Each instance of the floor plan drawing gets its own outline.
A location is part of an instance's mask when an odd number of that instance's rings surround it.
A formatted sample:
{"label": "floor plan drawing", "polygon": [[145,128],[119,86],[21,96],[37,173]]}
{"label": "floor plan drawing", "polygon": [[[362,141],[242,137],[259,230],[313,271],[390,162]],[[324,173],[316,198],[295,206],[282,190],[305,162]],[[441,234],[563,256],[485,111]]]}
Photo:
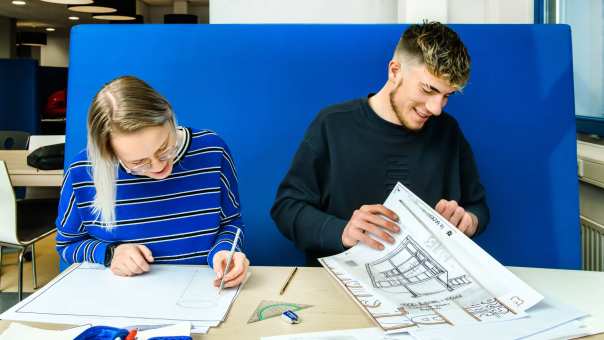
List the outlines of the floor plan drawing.
{"label": "floor plan drawing", "polygon": [[466,312],[472,315],[476,318],[480,320],[489,317],[502,317],[507,314],[511,312],[506,306],[501,303],[495,298],[489,298],[484,301],[475,304],[469,305],[464,308]]}
{"label": "floor plan drawing", "polygon": [[539,302],[543,297],[519,279],[399,182],[383,205],[397,214],[400,232],[391,234],[395,240],[394,244],[384,243],[384,250],[375,250],[363,244],[359,244],[337,255],[321,258],[320,262],[365,312],[369,314],[378,325],[387,332],[398,332],[402,329],[452,327],[468,324],[517,319],[526,316],[525,310]]}

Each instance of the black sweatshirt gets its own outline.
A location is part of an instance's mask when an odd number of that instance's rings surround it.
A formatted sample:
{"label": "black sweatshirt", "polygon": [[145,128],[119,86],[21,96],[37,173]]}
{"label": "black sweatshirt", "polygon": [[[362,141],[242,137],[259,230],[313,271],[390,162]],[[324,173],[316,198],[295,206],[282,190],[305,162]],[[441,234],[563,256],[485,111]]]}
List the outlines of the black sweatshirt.
{"label": "black sweatshirt", "polygon": [[271,212],[272,217],[283,235],[294,242],[297,248],[304,251],[309,265],[317,265],[316,258],[335,254],[345,250],[341,240],[342,233],[353,212],[365,204],[382,204],[396,183],[400,181],[433,208],[440,199],[456,200],[460,206],[477,216],[479,223],[476,235],[484,230],[490,218],[484,188],[481,184],[473,154],[455,119],[446,113],[429,118],[420,131],[412,131],[384,120],[375,113],[369,105],[366,97],[329,107],[321,111],[308,129],[301,144],[294,157],[289,171],[280,185]]}

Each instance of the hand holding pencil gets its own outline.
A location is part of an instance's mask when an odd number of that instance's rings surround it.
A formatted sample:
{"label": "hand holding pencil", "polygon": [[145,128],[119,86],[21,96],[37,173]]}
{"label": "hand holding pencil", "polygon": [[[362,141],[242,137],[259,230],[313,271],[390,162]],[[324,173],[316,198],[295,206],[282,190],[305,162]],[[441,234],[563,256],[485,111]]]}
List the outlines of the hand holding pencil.
{"label": "hand holding pencil", "polygon": [[215,253],[213,260],[213,268],[216,273],[216,277],[214,281],[214,286],[219,287],[222,281],[225,288],[235,287],[242,283],[245,278],[250,263],[245,254],[241,252],[231,252],[224,250]]}

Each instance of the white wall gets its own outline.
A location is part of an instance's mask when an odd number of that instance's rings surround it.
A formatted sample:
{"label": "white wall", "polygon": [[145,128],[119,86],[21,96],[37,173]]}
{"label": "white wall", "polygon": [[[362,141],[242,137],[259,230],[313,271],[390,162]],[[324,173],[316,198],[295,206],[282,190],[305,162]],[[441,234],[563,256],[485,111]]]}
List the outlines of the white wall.
{"label": "white wall", "polygon": [[447,13],[448,18],[447,23],[534,23],[534,0],[448,0]]}
{"label": "white wall", "polygon": [[210,0],[210,23],[389,23],[396,22],[397,16],[397,0]]}
{"label": "white wall", "polygon": [[63,35],[55,32],[49,32],[47,35],[47,45],[41,47],[40,56],[40,65],[43,66],[68,67],[69,61],[69,57],[68,53],[69,47],[69,39],[67,35]]}
{"label": "white wall", "polygon": [[407,0],[398,0],[398,16],[396,22],[403,23],[411,23],[420,22],[426,19],[443,22],[447,22],[448,16],[448,7],[450,1],[446,0],[420,1]]}
{"label": "white wall", "polygon": [[210,23],[401,23],[420,22],[425,19],[434,20],[449,23],[533,23],[533,0],[431,0],[427,1],[415,0],[210,0]]}

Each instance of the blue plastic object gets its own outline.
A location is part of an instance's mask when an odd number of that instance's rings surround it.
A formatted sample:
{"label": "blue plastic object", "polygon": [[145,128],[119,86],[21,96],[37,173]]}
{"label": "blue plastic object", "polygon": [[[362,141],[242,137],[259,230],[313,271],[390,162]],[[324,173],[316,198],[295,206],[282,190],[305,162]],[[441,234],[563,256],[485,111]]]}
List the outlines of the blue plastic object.
{"label": "blue plastic object", "polygon": [[[386,80],[388,61],[405,25],[127,25],[78,25],[72,31],[70,56],[66,160],[86,145],[86,113],[94,95],[104,83],[118,76],[129,74],[145,79],[171,102],[182,125],[213,129],[221,135],[231,147],[239,171],[243,218],[247,225],[246,249],[253,265],[300,265],[304,257],[276,230],[269,213],[277,187],[288,168],[305,130],[318,111],[325,106],[376,92]],[[478,242],[497,259],[507,265],[579,269],[580,251],[571,43],[570,28],[565,25],[452,25],[466,43],[473,61],[471,79],[463,95],[453,96],[447,108],[459,121],[474,150],[492,213],[491,223]],[[98,42],[110,42],[111,49],[99,56]]]}
{"label": "blue plastic object", "polygon": [[[74,340],[129,340],[128,336],[130,332],[128,329],[119,328],[108,326],[94,326],[87,329],[75,338]],[[193,338],[189,336],[159,336],[149,338],[149,340],[190,340]]]}
{"label": "blue plastic object", "polygon": [[94,326],[87,329],[75,338],[74,340],[113,340],[119,338],[124,340],[129,333],[128,329],[123,329],[114,327],[104,326]]}

